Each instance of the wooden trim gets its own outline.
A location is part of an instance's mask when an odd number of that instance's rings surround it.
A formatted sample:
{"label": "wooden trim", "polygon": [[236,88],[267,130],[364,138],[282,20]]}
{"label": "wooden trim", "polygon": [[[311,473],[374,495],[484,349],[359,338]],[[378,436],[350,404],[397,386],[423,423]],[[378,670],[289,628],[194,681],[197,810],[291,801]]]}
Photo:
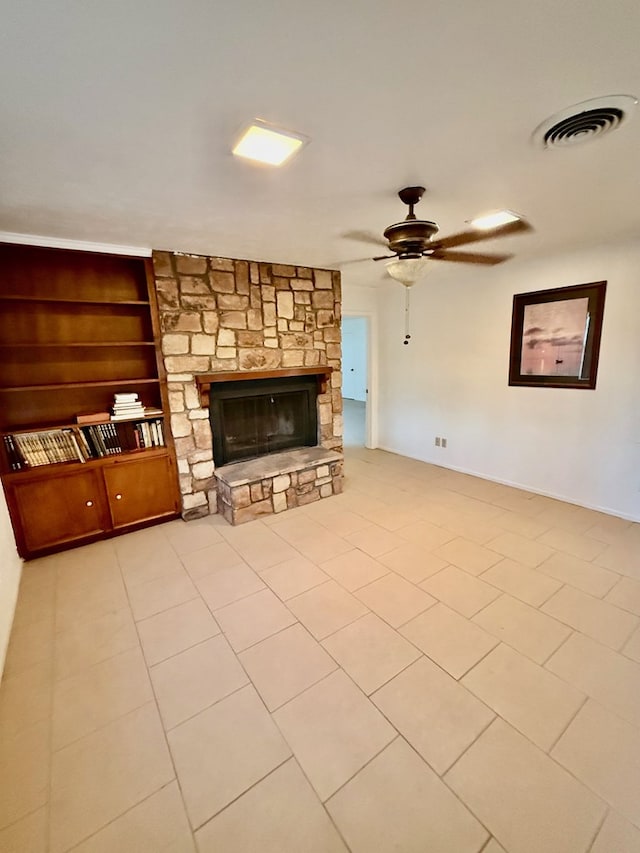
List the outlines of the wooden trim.
{"label": "wooden trim", "polygon": [[64,250],[74,250],[93,253],[106,254],[112,254],[130,257],[151,257],[152,248],[110,244],[46,236],[0,231],[0,242],[18,245],[26,245],[43,248],[52,248]]}
{"label": "wooden trim", "polygon": [[170,409],[167,382],[167,377],[161,345],[162,335],[159,307],[158,307],[153,259],[149,257],[144,260],[145,274],[147,285],[147,292],[149,299],[149,305],[157,370],[163,419],[165,445],[168,449],[174,491],[176,495],[180,495],[180,488],[175,443],[171,428]]}
{"label": "wooden trim", "polygon": [[168,445],[145,448],[94,458],[90,458],[83,463],[75,460],[40,465],[32,467],[26,467],[19,471],[8,470],[3,476],[3,480],[8,484],[18,483],[44,479],[65,474],[71,474],[94,468],[110,467],[114,464],[120,465],[128,461],[137,461],[154,457],[167,457],[173,465],[172,455]]}
{"label": "wooden trim", "polygon": [[320,365],[311,367],[298,367],[264,370],[240,371],[226,371],[198,374],[195,378],[198,389],[202,407],[208,409],[210,389],[212,384],[224,382],[264,379],[272,379],[303,376],[317,376],[319,393],[325,393],[333,368],[327,365]]}

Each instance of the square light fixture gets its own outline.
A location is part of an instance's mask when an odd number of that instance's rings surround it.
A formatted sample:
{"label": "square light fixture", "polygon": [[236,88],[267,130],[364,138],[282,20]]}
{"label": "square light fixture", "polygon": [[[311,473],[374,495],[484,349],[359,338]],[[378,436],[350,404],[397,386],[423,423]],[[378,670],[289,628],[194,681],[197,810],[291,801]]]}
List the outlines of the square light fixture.
{"label": "square light fixture", "polygon": [[308,138],[300,134],[272,126],[266,122],[256,119],[244,132],[232,150],[232,154],[254,161],[276,166],[280,166],[310,141]]}
{"label": "square light fixture", "polygon": [[520,216],[509,210],[500,210],[475,218],[470,221],[471,226],[479,230],[487,230],[496,228],[521,220]]}

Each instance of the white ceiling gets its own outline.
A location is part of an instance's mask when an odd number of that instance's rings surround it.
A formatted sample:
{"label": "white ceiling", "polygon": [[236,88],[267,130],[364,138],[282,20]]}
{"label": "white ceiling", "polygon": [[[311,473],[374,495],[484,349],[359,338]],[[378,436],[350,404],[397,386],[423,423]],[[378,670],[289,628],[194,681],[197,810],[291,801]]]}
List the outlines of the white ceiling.
{"label": "white ceiling", "polygon": [[[552,113],[589,98],[613,94],[640,94],[640,3],[636,0],[483,0],[326,0],[322,2],[181,0],[3,0],[0,33],[0,230],[323,266],[378,254],[374,248],[340,236],[359,228],[379,233],[407,212],[394,193],[406,184],[423,183],[428,191],[416,212],[439,223],[442,236],[465,228],[465,220],[486,210],[507,207],[526,215],[536,232],[474,247],[512,251],[520,255],[636,236],[640,233],[640,114],[613,134],[584,145],[557,151],[536,150],[530,139],[535,126]],[[310,135],[312,143],[280,171],[252,165],[229,154],[237,130],[255,116]],[[380,279],[381,270],[367,262],[344,267],[346,280],[365,283]]]}

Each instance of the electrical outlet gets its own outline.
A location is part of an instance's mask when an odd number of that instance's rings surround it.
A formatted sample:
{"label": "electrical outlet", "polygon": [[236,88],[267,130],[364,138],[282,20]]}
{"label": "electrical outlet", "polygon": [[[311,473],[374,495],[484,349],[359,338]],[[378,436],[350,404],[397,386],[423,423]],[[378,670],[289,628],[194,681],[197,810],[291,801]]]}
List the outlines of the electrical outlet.
{"label": "electrical outlet", "polygon": [[447,440],[446,438],[442,438],[441,441],[441,446],[442,448],[446,448],[447,446]]}
{"label": "electrical outlet", "polygon": [[441,445],[441,441],[440,437],[436,436],[435,439],[435,446],[440,447]]}

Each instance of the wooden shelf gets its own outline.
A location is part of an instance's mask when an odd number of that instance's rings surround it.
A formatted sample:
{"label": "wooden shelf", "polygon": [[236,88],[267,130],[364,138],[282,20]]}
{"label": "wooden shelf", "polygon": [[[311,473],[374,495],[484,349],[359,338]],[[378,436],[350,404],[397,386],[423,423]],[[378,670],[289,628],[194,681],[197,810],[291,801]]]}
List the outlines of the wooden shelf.
{"label": "wooden shelf", "polygon": [[323,365],[315,366],[283,368],[261,370],[241,371],[223,371],[199,374],[195,377],[201,402],[202,408],[208,408],[210,403],[210,390],[212,384],[230,382],[264,380],[280,378],[290,378],[306,376],[316,376],[318,383],[319,393],[325,393],[327,384],[333,370],[331,366]]}
{"label": "wooden shelf", "polygon": [[84,298],[60,297],[48,297],[36,295],[23,295],[1,294],[0,301],[21,302],[30,302],[53,303],[68,304],[72,305],[77,304],[83,304],[105,306],[109,307],[118,306],[148,306],[150,302],[142,300],[117,300],[115,301]]}
{"label": "wooden shelf", "polygon": [[4,343],[0,342],[0,349],[9,349],[11,350],[23,348],[29,349],[48,348],[104,348],[127,347],[155,347],[155,342],[151,341],[124,341],[102,342],[79,342],[44,342],[22,343]]}
{"label": "wooden shelf", "polygon": [[8,471],[2,477],[8,482],[22,479],[28,476],[40,476],[45,477],[52,474],[56,475],[64,472],[83,471],[133,459],[148,458],[167,455],[168,451],[166,446],[151,447],[136,449],[89,459],[84,462],[73,460],[26,467],[18,471]]}
{"label": "wooden shelf", "polygon": [[161,381],[157,378],[147,378],[143,379],[119,380],[119,379],[99,381],[58,383],[45,385],[38,385],[20,386],[0,388],[0,393],[28,392],[41,391],[49,391],[88,388],[113,387],[155,383]]}
{"label": "wooden shelf", "polygon": [[152,414],[147,414],[116,421],[112,421],[110,417],[103,420],[87,423],[79,423],[75,420],[66,422],[62,422],[58,421],[50,423],[42,423],[37,426],[29,425],[15,425],[9,430],[4,430],[0,431],[0,435],[33,432],[37,432],[60,429],[79,428],[109,423],[132,423],[165,418],[164,412]]}

